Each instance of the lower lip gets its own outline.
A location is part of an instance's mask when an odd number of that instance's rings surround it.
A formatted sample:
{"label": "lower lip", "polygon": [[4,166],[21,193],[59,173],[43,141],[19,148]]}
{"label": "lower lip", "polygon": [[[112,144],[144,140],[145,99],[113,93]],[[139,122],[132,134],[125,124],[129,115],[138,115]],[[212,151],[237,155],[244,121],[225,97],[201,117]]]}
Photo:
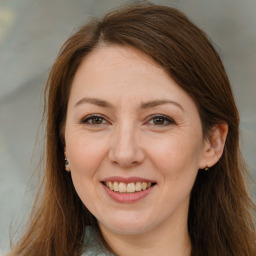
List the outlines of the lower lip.
{"label": "lower lip", "polygon": [[115,192],[111,190],[103,184],[102,185],[109,196],[114,200],[120,203],[133,203],[138,201],[146,197],[153,189],[155,185],[145,190],[133,193],[121,193]]}

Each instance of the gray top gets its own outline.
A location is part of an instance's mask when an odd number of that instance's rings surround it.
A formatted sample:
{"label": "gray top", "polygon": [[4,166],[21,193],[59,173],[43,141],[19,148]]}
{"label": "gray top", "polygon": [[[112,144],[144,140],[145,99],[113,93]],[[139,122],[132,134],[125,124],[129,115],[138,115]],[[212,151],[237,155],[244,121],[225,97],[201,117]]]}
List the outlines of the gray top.
{"label": "gray top", "polygon": [[103,247],[101,246],[95,233],[92,228],[93,227],[87,226],[85,232],[84,243],[86,250],[82,255],[83,256],[115,256],[109,252]]}

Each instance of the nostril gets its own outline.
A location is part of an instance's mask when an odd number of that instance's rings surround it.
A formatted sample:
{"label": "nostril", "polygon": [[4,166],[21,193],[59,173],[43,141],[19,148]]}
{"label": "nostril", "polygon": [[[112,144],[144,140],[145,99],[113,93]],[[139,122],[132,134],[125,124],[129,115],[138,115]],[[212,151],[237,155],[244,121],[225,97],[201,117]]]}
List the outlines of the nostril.
{"label": "nostril", "polygon": [[139,146],[132,144],[134,143],[123,142],[119,141],[118,145],[111,147],[108,154],[108,159],[114,164],[124,168],[137,165],[141,163],[142,163],[145,158],[145,154],[143,150]]}

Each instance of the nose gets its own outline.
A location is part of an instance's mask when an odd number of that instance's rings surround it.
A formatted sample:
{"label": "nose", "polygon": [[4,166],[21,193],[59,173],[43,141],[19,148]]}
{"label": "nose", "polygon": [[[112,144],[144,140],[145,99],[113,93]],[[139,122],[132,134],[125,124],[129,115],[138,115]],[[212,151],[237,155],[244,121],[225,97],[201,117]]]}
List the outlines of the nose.
{"label": "nose", "polygon": [[110,149],[108,155],[109,159],[113,164],[118,165],[121,167],[130,167],[135,166],[143,162],[145,158],[145,154],[142,148],[139,144],[140,138],[138,132],[135,127],[130,126],[126,125],[118,126],[120,127],[116,127],[115,132],[113,132],[111,139],[111,144]]}

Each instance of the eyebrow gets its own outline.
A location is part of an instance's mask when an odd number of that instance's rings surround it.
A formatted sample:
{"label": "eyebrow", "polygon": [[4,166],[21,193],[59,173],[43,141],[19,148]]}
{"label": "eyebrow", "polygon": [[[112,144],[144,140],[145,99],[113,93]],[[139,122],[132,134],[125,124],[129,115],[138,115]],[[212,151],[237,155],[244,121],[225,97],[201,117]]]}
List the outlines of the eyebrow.
{"label": "eyebrow", "polygon": [[85,103],[88,103],[96,105],[101,107],[108,108],[114,108],[114,106],[110,103],[104,100],[103,100],[96,98],[91,98],[85,97],[81,99],[75,104],[75,108],[76,107]]}
{"label": "eyebrow", "polygon": [[[75,104],[75,108],[76,107],[85,103],[88,103],[96,105],[100,107],[109,108],[114,108],[114,105],[102,99],[85,97],[81,99]],[[178,103],[174,101],[170,100],[163,99],[159,100],[155,100],[144,103],[141,104],[140,109],[147,109],[155,107],[160,105],[167,104],[172,104],[176,106],[182,110],[183,111],[184,111],[183,107]]]}
{"label": "eyebrow", "polygon": [[144,109],[153,108],[153,107],[165,104],[172,104],[176,106],[182,110],[183,112],[184,110],[184,109],[180,104],[176,102],[171,100],[167,100],[163,99],[164,100],[155,100],[144,103],[141,104],[141,109]]}

